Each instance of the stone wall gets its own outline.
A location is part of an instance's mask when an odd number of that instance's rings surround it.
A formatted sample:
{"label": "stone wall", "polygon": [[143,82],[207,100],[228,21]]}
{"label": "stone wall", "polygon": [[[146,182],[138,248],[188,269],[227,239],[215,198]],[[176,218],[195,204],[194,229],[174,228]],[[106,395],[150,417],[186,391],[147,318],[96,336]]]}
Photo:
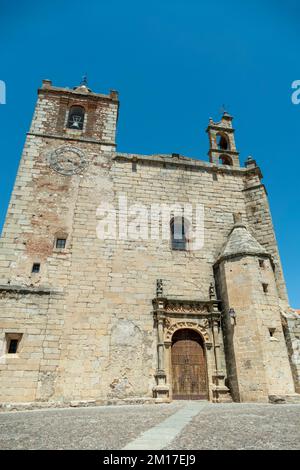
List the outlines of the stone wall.
{"label": "stone wall", "polygon": [[291,309],[282,308],[282,316],[283,330],[285,335],[291,367],[294,379],[296,392],[300,394],[300,315],[295,311]]}

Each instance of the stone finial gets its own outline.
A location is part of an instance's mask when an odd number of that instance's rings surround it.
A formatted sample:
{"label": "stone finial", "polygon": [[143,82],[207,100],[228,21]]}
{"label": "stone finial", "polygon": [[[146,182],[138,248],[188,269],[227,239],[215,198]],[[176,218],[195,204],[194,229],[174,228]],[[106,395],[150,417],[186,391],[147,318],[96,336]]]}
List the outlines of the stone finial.
{"label": "stone finial", "polygon": [[257,164],[255,160],[254,160],[252,156],[248,156],[248,157],[245,163],[246,168],[253,168],[257,166]]}
{"label": "stone finial", "polygon": [[211,281],[209,288],[209,296],[210,300],[212,300],[216,299],[216,295],[215,288],[214,284]]}
{"label": "stone finial", "polygon": [[242,215],[239,211],[238,213],[234,213],[233,215],[234,221],[235,224],[239,224],[243,222],[242,219]]}
{"label": "stone finial", "polygon": [[157,279],[156,284],[156,296],[158,297],[162,297],[163,295],[163,280],[161,279]]}
{"label": "stone finial", "polygon": [[43,81],[42,79],[42,88],[50,88],[52,85],[52,81],[48,79],[44,79]]}
{"label": "stone finial", "polygon": [[115,100],[118,100],[118,91],[114,90],[110,90],[110,97]]}

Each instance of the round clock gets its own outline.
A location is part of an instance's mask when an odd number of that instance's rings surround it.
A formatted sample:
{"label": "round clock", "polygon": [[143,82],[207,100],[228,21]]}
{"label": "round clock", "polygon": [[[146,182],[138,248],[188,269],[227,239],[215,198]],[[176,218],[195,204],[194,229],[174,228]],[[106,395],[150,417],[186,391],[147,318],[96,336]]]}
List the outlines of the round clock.
{"label": "round clock", "polygon": [[59,173],[63,175],[68,176],[80,173],[86,166],[87,162],[83,152],[75,147],[64,146],[56,149],[50,154],[50,165],[52,169]]}

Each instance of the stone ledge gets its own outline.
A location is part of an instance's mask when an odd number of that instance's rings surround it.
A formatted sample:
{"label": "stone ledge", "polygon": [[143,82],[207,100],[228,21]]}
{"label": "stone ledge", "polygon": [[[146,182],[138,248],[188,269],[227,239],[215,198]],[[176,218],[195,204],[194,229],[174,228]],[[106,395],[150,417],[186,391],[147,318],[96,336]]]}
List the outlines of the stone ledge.
{"label": "stone ledge", "polygon": [[131,161],[138,162],[153,163],[162,165],[167,164],[177,166],[190,167],[204,170],[213,172],[234,174],[237,175],[243,175],[256,174],[262,177],[259,167],[251,168],[227,166],[219,165],[194,158],[181,156],[175,158],[168,154],[146,155],[134,154],[120,153],[118,152],[112,159],[118,161]]}
{"label": "stone ledge", "polygon": [[61,140],[72,141],[76,141],[80,140],[82,142],[95,144],[100,145],[104,145],[116,147],[116,146],[115,142],[107,141],[101,141],[93,139],[89,139],[81,135],[79,136],[70,136],[58,134],[52,134],[33,132],[28,132],[27,135],[30,136],[48,138]]}
{"label": "stone ledge", "polygon": [[38,287],[21,286],[13,285],[0,285],[0,292],[10,292],[22,294],[27,294],[44,295],[59,294],[63,294],[64,290],[62,288],[60,289],[54,289],[47,287],[42,287],[44,286]]}
{"label": "stone ledge", "polygon": [[132,397],[130,398],[125,398],[123,399],[119,398],[87,400],[72,400],[65,402],[48,401],[46,402],[9,402],[0,403],[0,412],[21,411],[27,411],[32,410],[72,408],[103,406],[129,405],[155,404],[155,399],[151,397]]}

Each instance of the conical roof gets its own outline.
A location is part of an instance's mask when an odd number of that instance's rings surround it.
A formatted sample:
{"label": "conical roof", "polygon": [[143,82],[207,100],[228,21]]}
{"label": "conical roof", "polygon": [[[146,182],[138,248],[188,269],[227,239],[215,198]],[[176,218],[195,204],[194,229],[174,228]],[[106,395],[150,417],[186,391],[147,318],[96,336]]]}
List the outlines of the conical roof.
{"label": "conical roof", "polygon": [[224,259],[240,256],[258,256],[271,257],[267,251],[251,234],[243,223],[239,223],[235,224],[229,235],[227,240],[220,253],[217,259],[217,263]]}

